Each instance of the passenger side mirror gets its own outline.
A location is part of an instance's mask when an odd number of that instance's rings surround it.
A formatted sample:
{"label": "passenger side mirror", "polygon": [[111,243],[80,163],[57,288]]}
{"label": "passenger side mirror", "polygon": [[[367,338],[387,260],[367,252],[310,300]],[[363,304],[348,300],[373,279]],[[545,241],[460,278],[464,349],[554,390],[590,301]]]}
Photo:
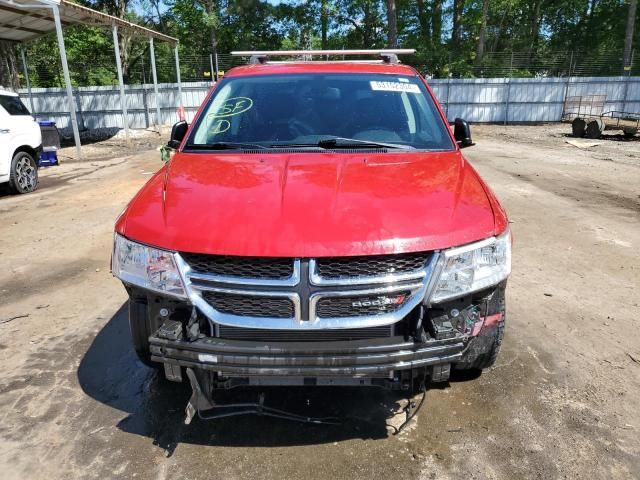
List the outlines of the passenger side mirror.
{"label": "passenger side mirror", "polygon": [[179,147],[186,134],[188,129],[188,125],[186,121],[181,121],[174,124],[171,131],[170,139],[167,146],[174,149],[180,148]]}
{"label": "passenger side mirror", "polygon": [[457,117],[454,121],[454,137],[460,148],[464,148],[475,145],[473,141],[472,141],[469,123],[463,119]]}

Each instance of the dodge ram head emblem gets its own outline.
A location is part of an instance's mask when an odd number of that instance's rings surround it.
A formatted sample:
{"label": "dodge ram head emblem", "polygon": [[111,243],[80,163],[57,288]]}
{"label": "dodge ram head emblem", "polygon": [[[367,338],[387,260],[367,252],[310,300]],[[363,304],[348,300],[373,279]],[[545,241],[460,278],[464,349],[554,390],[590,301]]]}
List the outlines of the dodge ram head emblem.
{"label": "dodge ram head emblem", "polygon": [[391,296],[383,296],[368,298],[363,299],[352,302],[351,306],[355,308],[366,307],[380,307],[390,305],[401,305],[407,297],[404,293],[399,295]]}

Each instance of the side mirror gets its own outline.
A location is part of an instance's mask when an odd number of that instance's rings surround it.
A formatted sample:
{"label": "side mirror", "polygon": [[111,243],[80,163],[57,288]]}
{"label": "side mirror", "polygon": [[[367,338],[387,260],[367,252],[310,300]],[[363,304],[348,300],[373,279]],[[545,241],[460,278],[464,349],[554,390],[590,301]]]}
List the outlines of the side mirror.
{"label": "side mirror", "polygon": [[469,123],[463,119],[457,117],[454,121],[454,137],[460,148],[464,148],[475,145],[473,141],[472,141]]}
{"label": "side mirror", "polygon": [[186,121],[181,121],[174,124],[171,131],[170,139],[167,146],[174,149],[180,148],[179,147],[186,134],[188,129],[188,125]]}

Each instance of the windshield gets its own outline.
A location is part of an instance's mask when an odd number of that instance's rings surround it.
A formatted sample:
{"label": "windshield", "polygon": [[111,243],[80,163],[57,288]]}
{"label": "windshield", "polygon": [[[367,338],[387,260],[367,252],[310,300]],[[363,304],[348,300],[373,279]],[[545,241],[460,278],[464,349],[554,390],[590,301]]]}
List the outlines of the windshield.
{"label": "windshield", "polygon": [[26,116],[31,115],[27,108],[23,104],[19,97],[16,96],[0,95],[0,106],[6,110],[9,115],[14,116]]}
{"label": "windshield", "polygon": [[350,148],[378,146],[427,150],[451,150],[453,146],[445,124],[442,120],[432,99],[422,82],[417,77],[368,74],[290,74],[286,75],[268,75],[227,78],[221,82],[199,118],[186,145],[185,150],[225,146],[249,148],[248,144],[261,148],[314,146],[323,148],[346,146]]}

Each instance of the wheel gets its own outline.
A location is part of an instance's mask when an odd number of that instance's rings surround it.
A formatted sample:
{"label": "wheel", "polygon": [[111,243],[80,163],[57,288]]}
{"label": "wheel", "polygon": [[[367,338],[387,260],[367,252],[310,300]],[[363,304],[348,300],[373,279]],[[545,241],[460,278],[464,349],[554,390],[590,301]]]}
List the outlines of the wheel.
{"label": "wheel", "polygon": [[637,134],[638,130],[637,128],[631,127],[624,127],[623,129],[624,137],[627,138],[631,138],[635,136]]}
{"label": "wheel", "polygon": [[131,334],[135,351],[141,362],[152,368],[159,369],[163,364],[151,361],[151,355],[149,341],[149,337],[156,328],[151,323],[148,313],[147,304],[131,301],[129,303],[129,322]]}
{"label": "wheel", "polygon": [[585,131],[586,123],[584,119],[579,117],[577,117],[573,120],[572,125],[572,136],[580,138],[584,137],[585,133]]}
{"label": "wheel", "polygon": [[505,310],[503,301],[502,306],[503,321],[499,322],[495,327],[485,331],[481,331],[477,337],[473,338],[461,360],[454,365],[455,370],[459,370],[468,371],[472,370],[479,371],[490,367],[494,365],[499,354],[504,335],[505,321]]}
{"label": "wheel", "polygon": [[12,160],[10,172],[9,184],[12,191],[19,194],[28,193],[35,191],[38,185],[38,171],[36,162],[32,155],[24,151],[20,151],[15,154]]}
{"label": "wheel", "polygon": [[587,123],[586,130],[586,137],[592,139],[598,139],[601,135],[604,130],[604,122],[600,119],[592,119]]}

